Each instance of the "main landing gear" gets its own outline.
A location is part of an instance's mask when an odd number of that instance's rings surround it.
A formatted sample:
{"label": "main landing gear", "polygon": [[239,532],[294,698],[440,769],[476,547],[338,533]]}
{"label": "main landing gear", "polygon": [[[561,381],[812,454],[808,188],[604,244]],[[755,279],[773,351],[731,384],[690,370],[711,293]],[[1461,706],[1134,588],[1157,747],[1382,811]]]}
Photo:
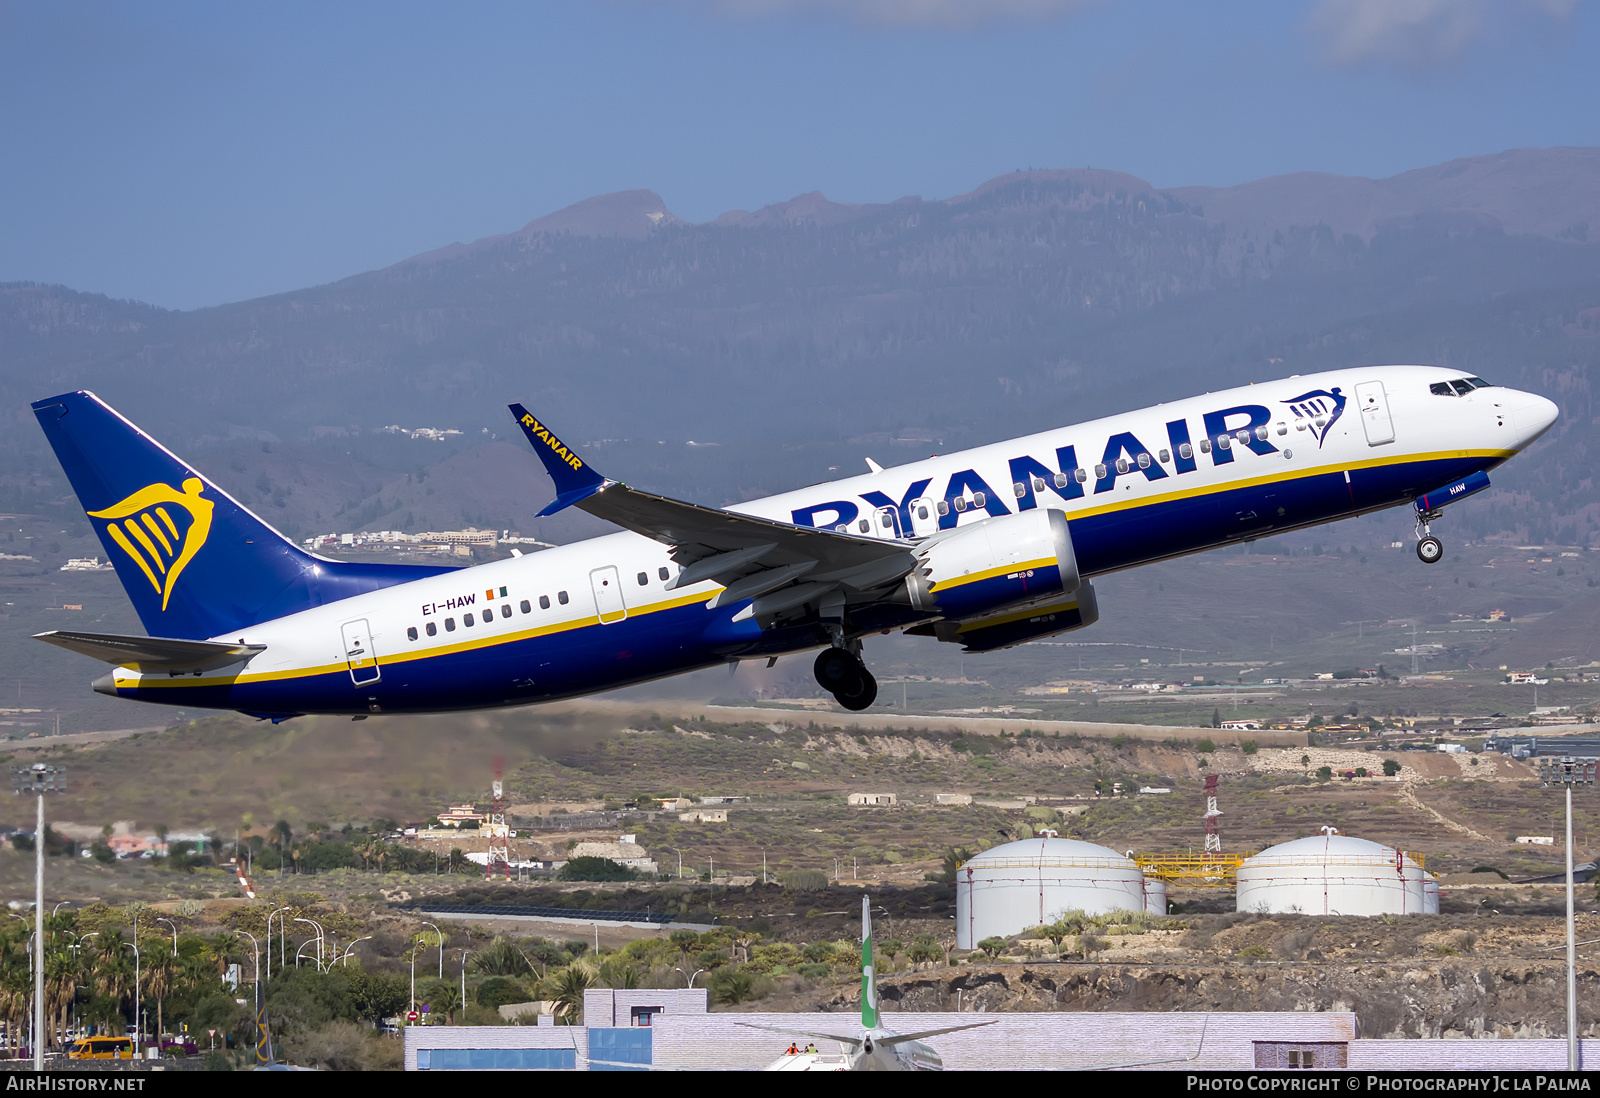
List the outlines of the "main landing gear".
{"label": "main landing gear", "polygon": [[1441,509],[1431,509],[1417,512],[1416,529],[1418,538],[1416,553],[1422,562],[1428,564],[1438,563],[1444,555],[1444,548],[1441,540],[1430,533],[1430,523],[1442,514]]}
{"label": "main landing gear", "polygon": [[814,665],[814,676],[819,685],[832,694],[841,706],[850,711],[861,711],[867,709],[877,697],[877,682],[856,653],[841,647],[829,647],[820,652]]}

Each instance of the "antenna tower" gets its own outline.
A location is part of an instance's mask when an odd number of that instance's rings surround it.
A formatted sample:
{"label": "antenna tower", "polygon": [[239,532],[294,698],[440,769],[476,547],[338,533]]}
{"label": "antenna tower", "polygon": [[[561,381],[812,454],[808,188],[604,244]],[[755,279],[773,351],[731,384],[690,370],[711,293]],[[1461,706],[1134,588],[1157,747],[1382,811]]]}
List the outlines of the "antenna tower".
{"label": "antenna tower", "polygon": [[491,880],[501,876],[508,881],[511,877],[509,853],[509,829],[505,819],[503,795],[503,758],[497,756],[493,760],[494,779],[492,783],[493,801],[489,823],[487,827],[489,845],[486,863],[486,878]]}
{"label": "antenna tower", "polygon": [[1218,807],[1218,792],[1219,775],[1207,774],[1205,781],[1207,807],[1203,818],[1205,825],[1205,838],[1204,857],[1208,859],[1221,855],[1221,843],[1219,827],[1219,818],[1222,813]]}

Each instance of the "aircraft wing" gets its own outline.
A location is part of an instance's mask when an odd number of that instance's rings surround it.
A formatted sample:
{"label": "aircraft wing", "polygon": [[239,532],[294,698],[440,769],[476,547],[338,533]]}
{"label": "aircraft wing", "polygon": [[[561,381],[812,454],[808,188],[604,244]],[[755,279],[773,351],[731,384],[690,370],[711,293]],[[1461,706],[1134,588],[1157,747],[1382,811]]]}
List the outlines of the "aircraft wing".
{"label": "aircraft wing", "polygon": [[47,631],[34,638],[119,666],[136,665],[144,670],[206,670],[238,662],[264,650],[266,646],[165,638],[64,631]]}
{"label": "aircraft wing", "polygon": [[750,610],[777,613],[840,591],[859,593],[890,587],[908,575],[916,561],[902,544],[796,525],[699,505],[639,490],[605,478],[588,466],[519,403],[509,407],[557,486],[557,499],[539,513],[542,517],[572,506],[667,545],[682,570],[668,586],[673,589],[709,580],[725,585],[710,605],[726,605],[746,598],[763,600]]}

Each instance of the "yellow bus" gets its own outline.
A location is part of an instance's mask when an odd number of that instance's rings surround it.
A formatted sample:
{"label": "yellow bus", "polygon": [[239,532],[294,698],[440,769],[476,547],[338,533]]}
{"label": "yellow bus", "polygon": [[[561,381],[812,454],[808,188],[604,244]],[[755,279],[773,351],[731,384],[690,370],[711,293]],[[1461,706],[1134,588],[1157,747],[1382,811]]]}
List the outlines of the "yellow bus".
{"label": "yellow bus", "polygon": [[68,1050],[68,1059],[133,1059],[133,1040],[128,1037],[96,1036],[77,1040]]}

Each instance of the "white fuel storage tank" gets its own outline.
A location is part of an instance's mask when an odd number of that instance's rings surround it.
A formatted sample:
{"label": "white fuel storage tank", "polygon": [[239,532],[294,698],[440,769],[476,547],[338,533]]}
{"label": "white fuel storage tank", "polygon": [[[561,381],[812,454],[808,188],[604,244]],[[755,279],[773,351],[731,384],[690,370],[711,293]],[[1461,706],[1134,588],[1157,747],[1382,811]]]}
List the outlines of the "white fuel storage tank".
{"label": "white fuel storage tank", "polygon": [[1247,912],[1369,916],[1387,914],[1438,913],[1437,882],[1404,852],[1375,842],[1339,834],[1334,828],[1324,828],[1322,834],[1279,844],[1246,859],[1237,872],[1236,910]]}
{"label": "white fuel storage tank", "polygon": [[1065,912],[1078,909],[1090,915],[1120,911],[1165,911],[1164,885],[1159,890],[1159,899],[1147,887],[1144,875],[1134,860],[1108,848],[1091,843],[1048,836],[999,845],[971,858],[957,870],[957,948],[969,949],[990,936],[1008,936],[1055,921]]}

